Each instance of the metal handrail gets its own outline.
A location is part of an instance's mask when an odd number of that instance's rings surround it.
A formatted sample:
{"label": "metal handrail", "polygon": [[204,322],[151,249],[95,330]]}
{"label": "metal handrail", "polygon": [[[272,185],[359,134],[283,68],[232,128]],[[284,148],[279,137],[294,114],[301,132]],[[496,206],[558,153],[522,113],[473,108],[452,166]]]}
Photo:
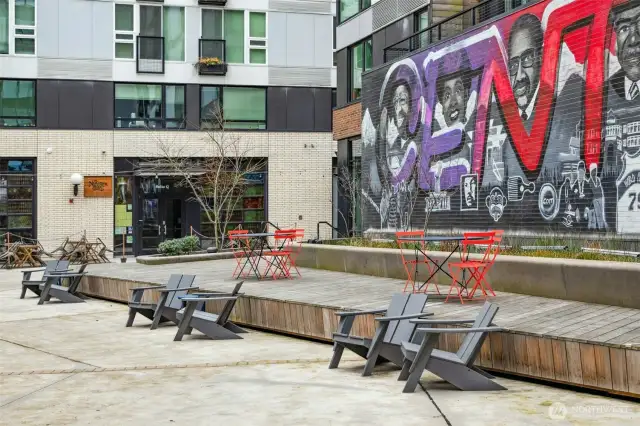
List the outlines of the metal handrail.
{"label": "metal handrail", "polygon": [[[456,36],[477,25],[503,13],[511,11],[529,4],[525,3],[512,9],[510,5],[512,3],[504,0],[487,0],[463,10],[409,36],[383,49],[383,57],[385,63],[391,60],[397,59],[405,54],[425,47],[439,41]],[[455,20],[470,15],[470,25],[465,26],[463,22],[462,29],[458,32],[443,35],[443,27]],[[481,12],[476,20],[476,11],[480,11],[490,9],[493,4],[504,7],[502,12],[493,16],[491,14],[482,20]],[[397,49],[402,53],[393,58],[389,57],[388,53]],[[422,36],[429,31],[427,44],[421,45]],[[397,47],[408,42],[408,47],[399,48]],[[432,37],[435,31],[437,38]]]}
{"label": "metal handrail", "polygon": [[[136,73],[147,73],[164,74],[165,66],[165,42],[164,37],[158,36],[148,36],[138,35],[136,41]],[[151,68],[141,68],[141,61],[155,61],[159,63],[159,69]],[[154,55],[144,54],[143,50],[157,50],[157,57]],[[153,46],[152,41],[157,42],[159,44],[152,49],[148,46]],[[145,44],[141,50],[141,42],[145,42]],[[155,62],[150,63],[155,66]]]}

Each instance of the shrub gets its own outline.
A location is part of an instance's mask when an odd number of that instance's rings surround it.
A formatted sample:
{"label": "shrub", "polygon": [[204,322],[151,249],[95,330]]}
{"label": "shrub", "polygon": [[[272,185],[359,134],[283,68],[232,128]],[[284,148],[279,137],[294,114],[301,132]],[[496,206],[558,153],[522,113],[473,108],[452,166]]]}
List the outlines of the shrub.
{"label": "shrub", "polygon": [[187,236],[182,238],[169,240],[162,242],[158,247],[158,252],[163,255],[168,256],[176,256],[190,253],[199,250],[199,241],[198,237],[194,236]]}

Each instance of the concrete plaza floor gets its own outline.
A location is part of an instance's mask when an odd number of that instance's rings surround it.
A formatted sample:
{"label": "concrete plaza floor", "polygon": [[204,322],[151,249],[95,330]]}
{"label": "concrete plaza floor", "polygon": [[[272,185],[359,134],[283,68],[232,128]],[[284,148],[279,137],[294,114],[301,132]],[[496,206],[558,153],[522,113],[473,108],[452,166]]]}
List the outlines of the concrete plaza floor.
{"label": "concrete plaza floor", "polygon": [[640,424],[640,405],[632,402],[506,379],[497,379],[510,390],[502,392],[460,392],[439,381],[437,377],[424,373],[420,388],[413,394],[402,394],[402,384],[397,382],[398,370],[383,366],[371,377],[360,377],[364,361],[346,352],[339,370],[327,370],[332,346],[250,330],[244,340],[214,341],[202,338],[197,332],[181,342],[172,342],[176,326],[163,326],[153,332],[148,329],[149,321],[138,316],[133,328],[124,328],[127,310],[124,305],[90,299],[84,304],[50,303],[40,307],[32,294],[23,300],[19,299],[21,273],[0,270],[0,425],[143,425],[147,424],[196,425],[419,425],[624,425]]}

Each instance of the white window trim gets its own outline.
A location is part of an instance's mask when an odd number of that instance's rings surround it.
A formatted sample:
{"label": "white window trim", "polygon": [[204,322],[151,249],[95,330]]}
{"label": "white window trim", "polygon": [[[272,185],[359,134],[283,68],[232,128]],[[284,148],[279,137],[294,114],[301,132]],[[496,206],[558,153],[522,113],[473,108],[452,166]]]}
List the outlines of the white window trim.
{"label": "white window trim", "polygon": [[[15,0],[8,0],[8,17],[9,23],[8,27],[9,37],[9,49],[8,54],[10,55],[22,57],[32,57],[37,56],[37,0],[34,0],[34,25],[15,25]],[[15,43],[16,39],[34,39],[34,54],[19,53],[15,53]],[[33,35],[16,35],[15,31],[20,29],[24,29],[33,30]]]}
{"label": "white window trim", "polygon": [[[178,5],[164,4],[149,4],[145,3],[141,4],[123,1],[115,2],[113,10],[114,14],[113,18],[112,27],[114,31],[113,40],[113,59],[120,61],[137,61],[137,37],[140,36],[140,6],[157,7],[161,9],[161,34],[164,34],[164,15],[163,8],[164,6],[175,7],[180,7],[184,9],[184,26],[185,30],[184,39],[184,45],[185,59],[182,61],[174,61],[165,59],[165,63],[186,63],[188,55],[187,48],[187,28],[186,24],[187,14],[187,7]],[[134,17],[134,31],[115,31],[115,4],[133,5]],[[116,58],[115,47],[116,43],[126,43],[129,41],[117,40],[116,38],[116,34],[133,34],[134,56],[132,59],[124,58]]]}
{"label": "white window trim", "polygon": [[[113,35],[113,59],[120,61],[129,61],[131,62],[136,60],[137,50],[137,36],[139,32],[139,10],[134,3],[131,3],[120,2],[122,3],[114,3],[113,10],[114,13],[113,18],[113,24],[112,26],[114,30]],[[128,31],[116,30],[116,5],[128,5],[133,6],[133,31]],[[116,58],[116,43],[129,44],[133,44],[133,58]],[[118,34],[132,35],[133,37],[132,41],[117,39]]]}
{"label": "white window trim", "polygon": [[[268,14],[266,11],[250,10],[246,10],[245,14],[245,63],[248,64],[258,66],[267,66],[269,62],[268,53]],[[265,16],[265,37],[250,37],[250,14],[253,13],[263,13]],[[254,64],[250,62],[250,50],[265,50],[265,64]],[[251,43],[253,41],[264,41],[264,46],[252,46]]]}

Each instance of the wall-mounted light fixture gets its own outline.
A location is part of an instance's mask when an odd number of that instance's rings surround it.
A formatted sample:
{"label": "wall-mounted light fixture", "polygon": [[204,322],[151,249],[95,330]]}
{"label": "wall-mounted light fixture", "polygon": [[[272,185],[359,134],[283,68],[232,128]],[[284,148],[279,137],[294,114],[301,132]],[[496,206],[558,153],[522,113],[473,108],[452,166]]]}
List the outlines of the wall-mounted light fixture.
{"label": "wall-mounted light fixture", "polygon": [[78,186],[82,183],[83,179],[83,178],[82,174],[75,173],[71,175],[70,180],[71,184],[74,185],[74,196],[78,196]]}

